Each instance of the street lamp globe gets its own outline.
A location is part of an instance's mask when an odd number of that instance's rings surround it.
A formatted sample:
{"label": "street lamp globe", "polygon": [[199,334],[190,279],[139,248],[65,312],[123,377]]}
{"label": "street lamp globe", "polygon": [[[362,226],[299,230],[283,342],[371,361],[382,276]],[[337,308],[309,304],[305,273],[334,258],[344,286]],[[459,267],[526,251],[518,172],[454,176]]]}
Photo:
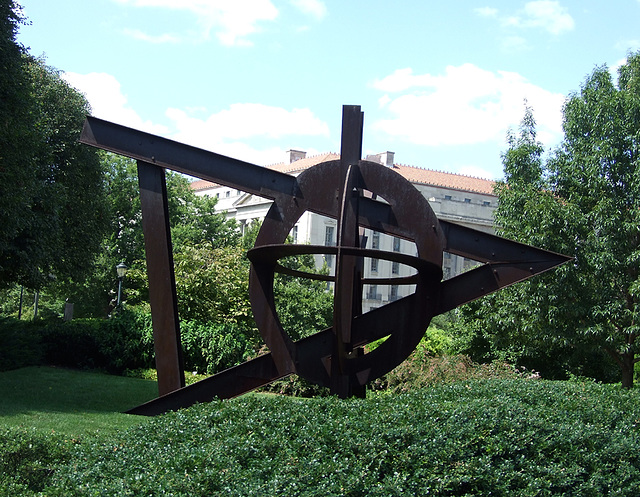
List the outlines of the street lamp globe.
{"label": "street lamp globe", "polygon": [[116,267],[116,268],[118,279],[123,279],[126,275],[128,268],[124,262],[120,262]]}
{"label": "street lamp globe", "polygon": [[128,267],[123,263],[125,262],[120,262],[116,267],[117,274],[118,278],[118,287],[117,302],[116,307],[120,307],[122,299],[122,283],[127,271]]}

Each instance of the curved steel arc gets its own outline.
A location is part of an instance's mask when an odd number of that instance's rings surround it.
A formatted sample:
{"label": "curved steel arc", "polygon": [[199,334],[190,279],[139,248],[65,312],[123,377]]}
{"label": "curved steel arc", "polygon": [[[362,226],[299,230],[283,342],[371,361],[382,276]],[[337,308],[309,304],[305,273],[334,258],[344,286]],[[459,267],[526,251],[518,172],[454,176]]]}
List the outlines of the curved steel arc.
{"label": "curved steel arc", "polygon": [[[296,245],[290,244],[284,245],[272,244],[255,247],[246,252],[249,260],[257,264],[273,265],[278,271],[289,275],[324,281],[336,281],[334,276],[292,270],[276,263],[278,259],[296,255],[313,255],[318,254],[335,255],[340,251],[338,247],[315,245]],[[344,255],[359,257],[374,258],[396,262],[426,273],[441,274],[440,267],[420,258],[399,252],[391,252],[380,250],[355,247],[342,247],[341,250]],[[384,278],[371,278],[367,281],[378,281]],[[404,280],[404,277],[387,279],[391,280]],[[417,282],[412,276],[412,283]]]}

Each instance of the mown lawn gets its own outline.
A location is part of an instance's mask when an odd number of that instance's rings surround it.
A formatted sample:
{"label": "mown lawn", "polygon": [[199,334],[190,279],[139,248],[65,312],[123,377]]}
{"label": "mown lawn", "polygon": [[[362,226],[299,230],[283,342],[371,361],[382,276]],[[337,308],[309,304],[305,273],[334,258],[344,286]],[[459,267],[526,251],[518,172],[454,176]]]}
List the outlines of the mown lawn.
{"label": "mown lawn", "polygon": [[102,434],[109,435],[144,422],[145,418],[123,414],[126,410],[158,396],[157,383],[153,381],[50,367],[29,367],[0,373],[0,427],[19,427],[57,433],[76,438],[90,434]]}

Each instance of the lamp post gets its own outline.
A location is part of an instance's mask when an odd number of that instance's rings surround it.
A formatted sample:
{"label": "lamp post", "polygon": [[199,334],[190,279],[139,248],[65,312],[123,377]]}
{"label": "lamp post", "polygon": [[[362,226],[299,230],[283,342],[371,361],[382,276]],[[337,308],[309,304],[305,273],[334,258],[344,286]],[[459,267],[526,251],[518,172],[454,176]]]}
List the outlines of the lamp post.
{"label": "lamp post", "polygon": [[115,307],[120,307],[122,295],[122,284],[123,280],[126,275],[128,268],[124,263],[125,262],[120,262],[116,267],[117,275],[119,283],[118,284],[117,306]]}

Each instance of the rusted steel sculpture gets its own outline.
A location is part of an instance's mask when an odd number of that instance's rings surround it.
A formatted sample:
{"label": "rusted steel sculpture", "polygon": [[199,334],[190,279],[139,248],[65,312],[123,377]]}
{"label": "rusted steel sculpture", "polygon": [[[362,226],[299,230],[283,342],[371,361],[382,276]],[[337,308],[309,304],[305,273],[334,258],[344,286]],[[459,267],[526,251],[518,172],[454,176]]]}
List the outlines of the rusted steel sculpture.
{"label": "rusted steel sculpture", "polygon": [[[297,374],[317,384],[324,385],[341,397],[363,394],[367,383],[385,374],[404,361],[420,341],[432,317],[565,262],[570,258],[437,219],[426,199],[406,179],[380,164],[361,160],[363,116],[359,106],[343,106],[341,160],[321,163],[295,177],[91,117],[87,118],[80,142],[137,159],[141,196],[160,397],[128,412],[150,416],[200,402],[237,396],[291,374]],[[247,253],[251,262],[250,297],[257,326],[271,352],[186,387],[184,382],[164,172],[167,168],[274,200],[252,249]],[[334,282],[334,326],[295,343],[283,328],[276,313],[273,288],[276,271]],[[288,234],[305,210],[337,219],[338,239],[336,247],[283,244]],[[364,314],[361,308],[364,283],[415,285],[415,293]],[[278,261],[288,256],[300,254],[332,254],[336,256],[335,276],[301,274],[284,268]],[[400,278],[366,280],[362,278],[363,257],[386,259],[415,268],[415,276]],[[364,227],[415,242],[417,256],[365,249]],[[480,266],[450,279],[442,281],[442,263],[444,251],[482,262]],[[383,337],[388,337],[378,348],[366,354],[361,346]]]}

